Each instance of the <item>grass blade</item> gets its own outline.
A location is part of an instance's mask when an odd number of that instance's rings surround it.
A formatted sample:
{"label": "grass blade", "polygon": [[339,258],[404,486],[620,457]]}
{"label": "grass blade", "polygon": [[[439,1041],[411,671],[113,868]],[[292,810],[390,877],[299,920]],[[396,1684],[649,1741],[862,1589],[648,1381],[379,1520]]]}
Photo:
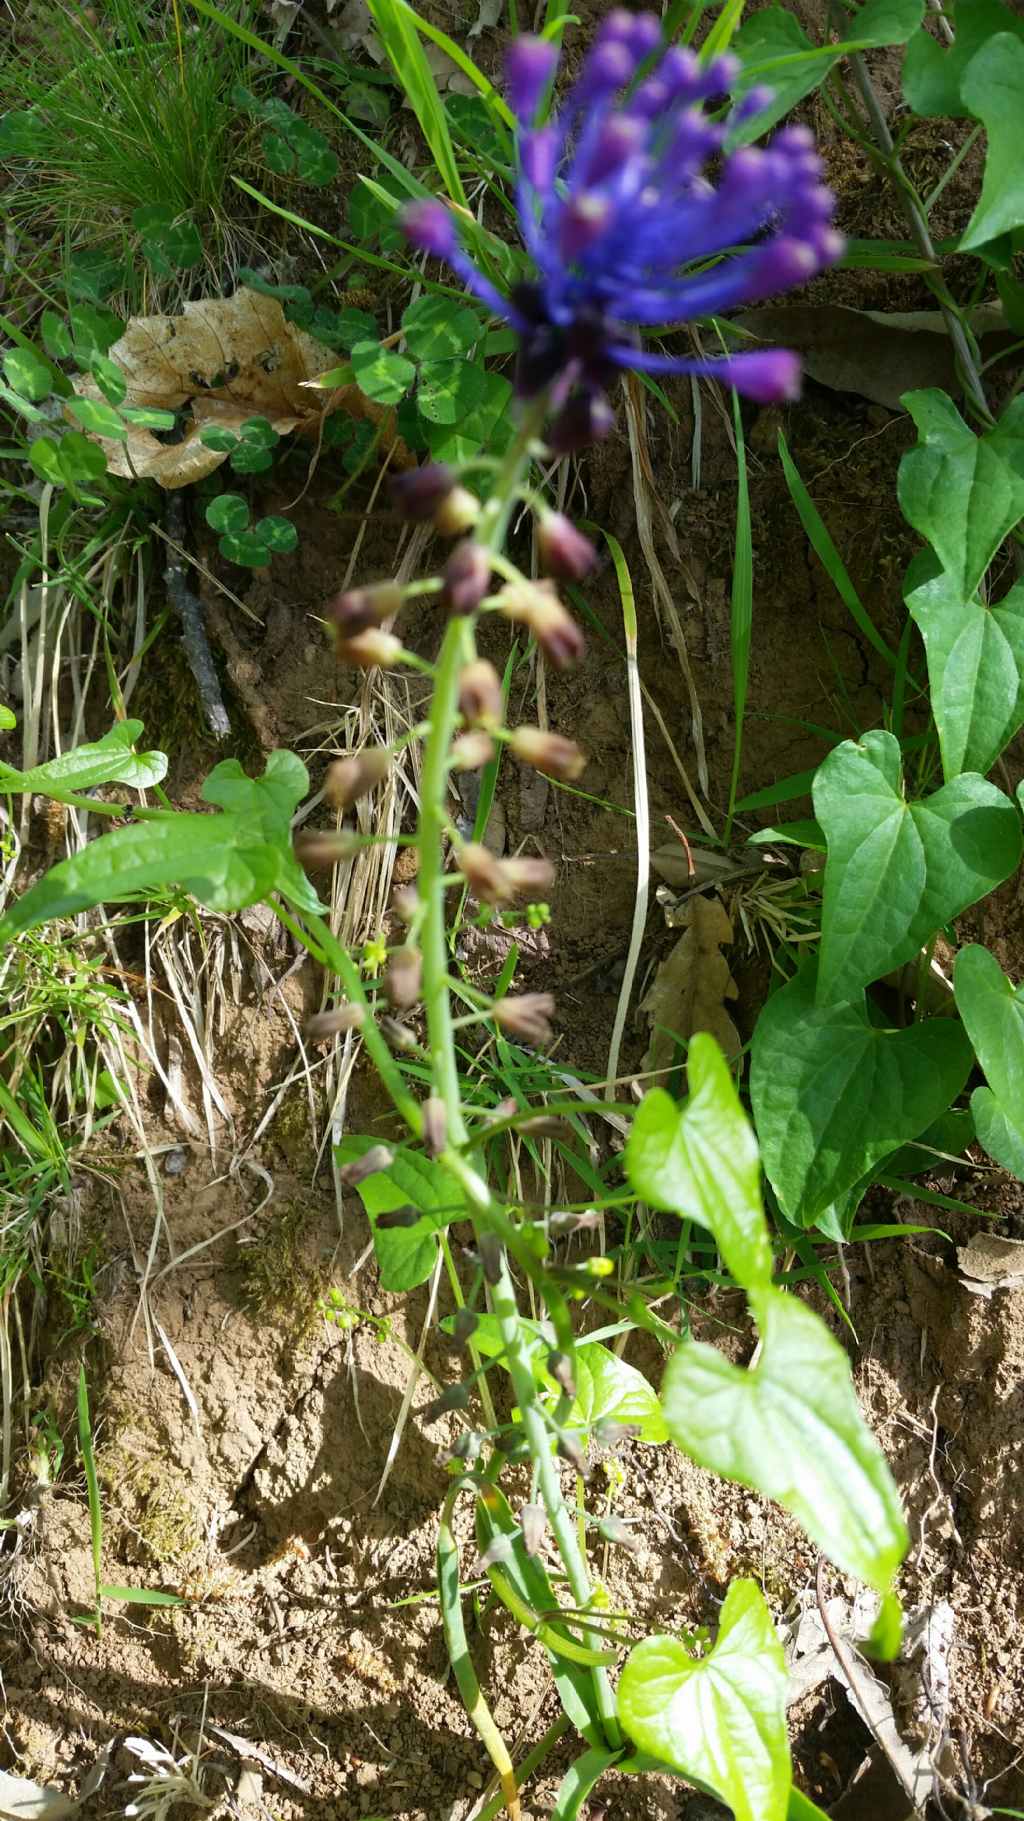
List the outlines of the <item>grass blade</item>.
{"label": "grass blade", "polygon": [[743,731],[749,681],[749,665],[752,636],[753,588],[753,557],[749,489],[746,450],[738,393],[733,391],[733,406],[737,468],[737,496],[731,606],[731,653],[734,707],[734,745],[726,826],[724,837],[727,846],[730,840],[741,764]]}
{"label": "grass blade", "polygon": [[95,1589],[96,1609],[94,1619],[97,1635],[102,1635],[101,1603],[102,1581],[102,1540],[103,1532],[102,1511],[95,1460],[86,1374],[84,1362],[80,1367],[77,1389],[77,1414],[79,1446],[85,1475],[89,1510],[91,1549]]}
{"label": "grass blade", "polygon": [[452,200],[462,208],[467,208],[466,199],[451,140],[445,110],[414,23],[415,15],[401,0],[367,0],[368,7],[390,61],[414,111],[442,180]]}
{"label": "grass blade", "polygon": [[780,429],[778,436],[778,449],[788,487],[807,537],[852,617],[863,635],[890,667],[897,671],[900,661],[898,655],[879,633],[860,598],[826,527],[791,458],[784,435]]}

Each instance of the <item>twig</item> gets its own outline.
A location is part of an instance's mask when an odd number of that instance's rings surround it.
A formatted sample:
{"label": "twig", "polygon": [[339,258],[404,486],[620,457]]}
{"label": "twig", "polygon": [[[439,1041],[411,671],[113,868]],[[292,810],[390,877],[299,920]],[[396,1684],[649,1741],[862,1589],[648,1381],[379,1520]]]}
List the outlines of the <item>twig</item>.
{"label": "twig", "polygon": [[166,528],[170,540],[165,577],[167,595],[179,614],[182,625],[182,640],[189,666],[198,689],[208,726],[217,739],[224,739],[230,734],[230,721],[225,708],[204,625],[202,603],[186,584],[184,564],[174,547],[184,543],[185,524],[183,500],[180,491],[169,492],[166,514]]}

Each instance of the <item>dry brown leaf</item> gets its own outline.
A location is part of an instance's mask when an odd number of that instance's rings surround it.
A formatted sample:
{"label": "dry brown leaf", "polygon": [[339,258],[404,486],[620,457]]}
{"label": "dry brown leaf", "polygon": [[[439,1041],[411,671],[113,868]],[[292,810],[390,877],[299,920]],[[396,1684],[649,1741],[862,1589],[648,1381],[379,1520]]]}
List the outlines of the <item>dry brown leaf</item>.
{"label": "dry brown leaf", "polygon": [[[109,350],[109,358],[123,371],[127,384],[126,405],[190,411],[181,441],[164,444],[148,429],[130,425],[126,442],[94,437],[106,453],[108,472],[126,478],[151,478],[167,489],[181,488],[213,471],[227,459],[227,453],[203,447],[199,431],[211,423],[234,429],[253,416],[265,417],[281,436],[293,431],[316,437],[325,416],[338,409],[383,425],[385,440],[394,442],[394,413],[373,403],[353,384],[322,394],[305,388],[305,383],[341,364],[341,357],[286,320],[280,302],[242,287],[233,296],[186,303],[180,316],[157,315],[130,319],[123,335]],[[79,375],[72,381],[78,396],[102,402],[102,395],[91,376]],[[402,468],[413,459],[403,443],[396,442],[392,462]]]}
{"label": "dry brown leaf", "polygon": [[670,1067],[674,1051],[673,1032],[686,1039],[699,1031],[713,1034],[728,1058],[737,1055],[743,1046],[723,1001],[737,997],[737,989],[721,947],[733,941],[732,924],[720,898],[695,895],[685,906],[686,930],[657,971],[655,978],[640,1007],[652,1022],[651,1040],[644,1062],[645,1069],[656,1070]]}
{"label": "dry brown leaf", "polygon": [[[831,389],[855,393],[893,410],[900,410],[904,392],[935,386],[956,394],[963,390],[944,319],[939,311],[887,312],[861,311],[842,304],[767,306],[742,313],[733,320],[763,341],[780,343],[800,353],[807,376]],[[982,306],[971,315],[971,326],[987,359],[1012,346],[1015,338],[1006,325],[999,306]]]}

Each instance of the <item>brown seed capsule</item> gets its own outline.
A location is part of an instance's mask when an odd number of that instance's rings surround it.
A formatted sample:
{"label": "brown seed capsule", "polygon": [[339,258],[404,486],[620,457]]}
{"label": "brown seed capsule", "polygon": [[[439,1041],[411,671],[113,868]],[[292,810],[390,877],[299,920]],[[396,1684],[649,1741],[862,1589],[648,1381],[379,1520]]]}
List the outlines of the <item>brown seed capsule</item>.
{"label": "brown seed capsule", "polygon": [[563,669],[578,661],[585,652],[585,641],[582,631],[557,596],[550,583],[508,582],[499,592],[499,608],[505,617],[526,626],[533,635],[546,658],[558,669]]}
{"label": "brown seed capsule", "polygon": [[516,758],[550,777],[567,782],[575,781],[582,775],[587,763],[586,755],[575,742],[561,735],[532,726],[522,726],[512,732],[509,743]]}
{"label": "brown seed capsule", "polygon": [[514,1554],[514,1544],[511,1537],[499,1531],[494,1536],[480,1555],[471,1572],[472,1578],[477,1578],[491,1566],[499,1566],[511,1560]]}
{"label": "brown seed capsule", "polygon": [[324,784],[324,798],[334,808],[344,810],[382,781],[391,768],[392,756],[387,748],[382,746],[365,747],[353,756],[332,762],[327,771]]}
{"label": "brown seed capsule", "polygon": [[554,869],[548,861],[530,856],[520,856],[501,861],[480,843],[466,843],[458,852],[459,865],[471,888],[483,902],[496,906],[509,902],[517,896],[528,892],[547,889],[553,881]]}
{"label": "brown seed capsule", "polygon": [[422,1210],[409,1205],[394,1209],[382,1211],[375,1216],[375,1228],[385,1231],[407,1229],[416,1225],[423,1217]]}
{"label": "brown seed capsule", "polygon": [[505,996],[492,1007],[492,1017],[507,1034],[532,1044],[541,1045],[552,1042],[553,1032],[550,1021],[555,1009],[554,995],[543,992]]}
{"label": "brown seed capsule", "polygon": [[373,1146],[360,1157],[353,1159],[339,1169],[339,1180],[346,1187],[356,1186],[371,1175],[389,1169],[394,1161],[394,1152],[387,1146],[382,1144]]}
{"label": "brown seed capsule", "polygon": [[592,543],[561,513],[550,511],[542,514],[538,527],[538,543],[542,564],[547,573],[556,578],[580,581],[590,573],[597,561],[597,553]]}
{"label": "brown seed capsule", "polygon": [[323,869],[350,860],[363,844],[362,839],[351,831],[301,830],[294,836],[293,849],[300,864],[307,869]]}
{"label": "brown seed capsule", "polygon": [[404,947],[391,957],[384,976],[385,991],[392,1006],[398,1011],[409,1010],[420,998],[422,975],[422,960],[418,950]]}
{"label": "brown seed capsule", "polygon": [[469,1388],[460,1382],[447,1387],[423,1412],[423,1420],[429,1423],[446,1413],[458,1409],[467,1409],[469,1402]]}
{"label": "brown seed capsule", "polygon": [[465,1346],[475,1333],[479,1323],[479,1318],[475,1313],[467,1308],[463,1307],[457,1311],[453,1321],[453,1338],[455,1345],[461,1348]]}
{"label": "brown seed capsule", "polygon": [[547,1363],[547,1370],[566,1395],[572,1398],[576,1397],[576,1385],[572,1370],[572,1363],[568,1354],[557,1349],[548,1354]]}
{"label": "brown seed capsule", "polygon": [[500,1281],[503,1269],[503,1253],[501,1243],[494,1234],[485,1232],[479,1236],[478,1246],[484,1277],[492,1287]]}
{"label": "brown seed capsule", "polygon": [[414,888],[407,886],[402,886],[395,891],[392,901],[392,909],[396,917],[403,923],[407,925],[411,924],[418,912],[420,903],[419,896]]}
{"label": "brown seed capsule", "polygon": [[391,478],[389,485],[390,496],[395,509],[404,517],[414,522],[424,522],[432,518],[438,507],[456,485],[455,478],[451,470],[443,463],[430,463],[406,471]]}
{"label": "brown seed capsule", "polygon": [[494,667],[486,659],[477,659],[464,667],[460,675],[458,705],[464,720],[469,727],[487,730],[500,726],[503,716],[503,697],[501,681]]}
{"label": "brown seed capsule", "polygon": [[524,1135],[567,1140],[573,1138],[573,1129],[570,1121],[550,1114],[537,1114],[526,1117],[518,1123],[517,1130]]}
{"label": "brown seed capsule", "polygon": [[481,508],[479,499],[466,488],[457,484],[442,500],[433,516],[434,529],[442,536],[455,537],[469,531],[479,519]]}
{"label": "brown seed capsule", "polygon": [[586,1460],[584,1448],[576,1435],[571,1431],[560,1431],[556,1447],[558,1455],[567,1462],[583,1477],[589,1477],[589,1466]]}
{"label": "brown seed capsule", "polygon": [[304,1036],[308,1042],[318,1042],[349,1030],[359,1028],[364,1023],[365,1013],[362,1006],[355,1004],[343,1004],[311,1016],[304,1025]]}
{"label": "brown seed capsule", "polygon": [[428,1154],[435,1158],[439,1156],[445,1148],[447,1140],[447,1112],[443,1101],[433,1095],[422,1104],[422,1135]]}
{"label": "brown seed capsule", "polygon": [[452,769],[459,771],[479,770],[493,759],[495,751],[494,744],[489,735],[480,730],[474,730],[459,736],[454,740],[451,751],[451,759]]}
{"label": "brown seed capsule", "polygon": [[641,1546],[641,1540],[634,1529],[623,1519],[613,1514],[599,1520],[597,1527],[599,1535],[605,1540],[617,1546],[623,1547],[636,1552]]}
{"label": "brown seed capsule", "polygon": [[394,667],[400,660],[403,649],[401,641],[394,635],[372,626],[350,637],[339,636],[337,643],[337,653],[339,660],[361,669]]}
{"label": "brown seed capsule", "polygon": [[399,611],[403,600],[402,588],[397,582],[387,581],[370,587],[342,591],[327,604],[324,616],[333,622],[342,636],[350,637],[371,627],[380,625]]}
{"label": "brown seed capsule", "polygon": [[385,1015],[378,1020],[379,1030],[393,1049],[406,1052],[417,1048],[417,1038],[412,1030],[395,1019]]}
{"label": "brown seed capsule", "polygon": [[442,606],[450,613],[460,615],[474,613],[489,591],[491,576],[491,556],[481,545],[470,539],[465,539],[456,546],[449,558],[443,573],[443,585],[440,598]]}
{"label": "brown seed capsule", "polygon": [[529,1556],[539,1556],[547,1528],[546,1514],[542,1506],[533,1504],[525,1504],[520,1508],[519,1517],[524,1549]]}

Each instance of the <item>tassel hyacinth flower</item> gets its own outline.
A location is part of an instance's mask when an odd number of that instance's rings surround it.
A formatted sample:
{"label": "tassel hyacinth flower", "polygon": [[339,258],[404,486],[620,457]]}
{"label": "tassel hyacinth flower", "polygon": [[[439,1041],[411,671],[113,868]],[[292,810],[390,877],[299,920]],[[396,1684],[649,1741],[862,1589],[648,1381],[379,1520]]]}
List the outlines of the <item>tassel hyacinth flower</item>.
{"label": "tassel hyacinth flower", "polygon": [[[523,36],[512,45],[506,61],[506,94],[519,123],[517,204],[520,228],[537,276],[502,295],[472,261],[460,237],[457,216],[438,200],[411,203],[403,213],[403,229],[414,246],[446,262],[487,307],[511,323],[520,339],[516,389],[527,399],[548,391],[554,416],[548,441],[556,453],[584,446],[612,427],[607,390],[622,369],[710,376],[763,404],[796,396],[801,374],[797,355],[780,348],[696,360],[662,354],[640,346],[639,329],[673,327],[726,312],[809,281],[842,254],[843,241],[832,225],[833,203],[809,129],[793,124],[780,130],[765,148],[727,150],[730,134],[765,108],[770,92],[753,88],[730,109],[725,105],[741,71],[737,58],[723,54],[704,63],[689,49],[669,46],[642,79],[638,72],[663,44],[656,16],[617,9],[607,17],[558,113],[540,125],[533,124],[556,73],[560,52],[546,40]],[[706,179],[705,165],[720,158],[717,184]]]}

